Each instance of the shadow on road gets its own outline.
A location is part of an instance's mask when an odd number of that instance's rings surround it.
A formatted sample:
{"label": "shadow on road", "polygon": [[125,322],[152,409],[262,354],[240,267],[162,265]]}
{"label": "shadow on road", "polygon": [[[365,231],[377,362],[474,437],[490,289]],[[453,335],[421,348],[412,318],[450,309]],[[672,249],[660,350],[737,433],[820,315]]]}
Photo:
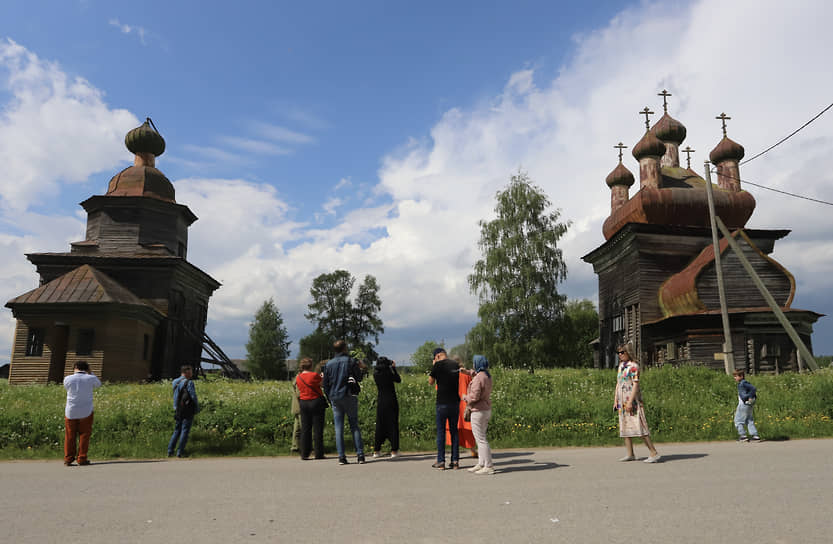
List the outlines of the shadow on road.
{"label": "shadow on road", "polygon": [[[501,473],[541,471],[546,470],[551,470],[560,467],[568,467],[569,465],[550,462],[538,462],[531,459],[512,459],[495,463],[494,466],[497,471]],[[510,454],[494,454],[495,459],[514,457],[519,454]],[[531,455],[529,452],[520,455]]]}
{"label": "shadow on road", "polygon": [[708,456],[708,454],[700,453],[692,453],[690,454],[678,454],[662,455],[660,462],[670,462],[691,459],[697,459],[702,458]]}
{"label": "shadow on road", "polygon": [[160,459],[151,459],[149,460],[116,460],[94,461],[91,462],[90,466],[112,464],[134,464],[155,463],[166,462],[166,460]]}

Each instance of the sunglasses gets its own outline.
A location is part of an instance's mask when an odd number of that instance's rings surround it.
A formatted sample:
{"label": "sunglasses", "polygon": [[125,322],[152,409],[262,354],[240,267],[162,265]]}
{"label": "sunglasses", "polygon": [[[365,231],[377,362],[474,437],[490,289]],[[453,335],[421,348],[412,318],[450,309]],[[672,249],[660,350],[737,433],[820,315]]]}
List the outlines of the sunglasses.
{"label": "sunglasses", "polygon": [[624,354],[627,352],[625,351],[617,351],[617,354]]}

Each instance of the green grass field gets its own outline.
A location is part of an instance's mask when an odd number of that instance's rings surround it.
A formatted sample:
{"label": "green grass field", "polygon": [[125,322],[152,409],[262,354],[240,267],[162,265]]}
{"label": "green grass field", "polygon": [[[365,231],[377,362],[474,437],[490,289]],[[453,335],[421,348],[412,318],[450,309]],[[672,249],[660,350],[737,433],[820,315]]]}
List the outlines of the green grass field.
{"label": "green grass field", "polygon": [[[533,376],[524,371],[494,370],[493,416],[488,433],[493,449],[508,448],[612,445],[619,444],[616,414],[612,409],[614,370],[564,369],[537,371]],[[194,456],[223,456],[288,455],[293,423],[290,411],[291,385],[287,382],[245,382],[198,380],[197,390],[202,410],[196,419],[188,448]],[[736,438],[731,418],[737,402],[735,382],[728,376],[701,367],[651,369],[645,372],[641,383],[652,435],[657,442],[728,440]],[[95,393],[95,420],[90,452],[92,459],[164,457],[173,422],[170,382],[146,385],[106,384]],[[756,422],[763,438],[777,440],[833,436],[833,369],[825,368],[814,373],[749,377],[758,390]],[[62,457],[65,393],[61,385],[35,386],[10,386],[0,382],[0,459],[57,459]],[[434,390],[424,376],[405,375],[399,387],[401,448],[406,451],[431,451],[434,447]],[[376,390],[372,379],[365,379],[360,398],[360,418],[366,450],[372,449]],[[325,442],[328,453],[335,451],[332,412],[328,409]]]}

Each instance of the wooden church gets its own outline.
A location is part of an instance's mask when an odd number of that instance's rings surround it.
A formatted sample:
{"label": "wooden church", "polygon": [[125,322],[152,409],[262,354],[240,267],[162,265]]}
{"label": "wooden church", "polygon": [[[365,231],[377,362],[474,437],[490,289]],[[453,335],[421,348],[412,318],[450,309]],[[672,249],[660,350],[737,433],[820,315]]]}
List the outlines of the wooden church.
{"label": "wooden church", "polygon": [[[639,164],[639,189],[632,197],[628,192],[636,178],[622,163],[622,149],[627,147],[619,143],[619,163],[605,180],[611,191],[611,211],[603,226],[604,243],[584,257],[598,275],[600,334],[598,345],[598,366],[607,368],[617,366],[616,346],[629,341],[635,348],[643,365],[700,364],[722,370],[725,364],[714,355],[722,351],[723,333],[705,180],[690,168],[690,153],[687,168],[680,167],[679,150],[686,136],[686,127],[667,113],[667,91],[662,91],[664,115],[651,128],[647,106],[641,113],[646,116],[646,132],[631,152]],[[755,208],[755,198],[742,189],[738,162],[745,156],[743,147],[726,136],[726,115],[718,117],[723,120],[723,137],[709,156],[717,171],[717,185],[713,187],[716,214],[721,218],[805,344],[810,348],[813,325],[822,314],[791,307],[795,292],[795,280],[791,272],[770,257],[776,241],[787,236],[790,230],[750,229],[744,228]],[[798,359],[794,345],[724,239],[719,243],[728,309],[735,367],[751,373],[798,370]]]}
{"label": "wooden church", "polygon": [[155,159],[165,151],[165,141],[148,119],[143,125],[128,132],[124,140],[128,150],[135,154],[134,165],[122,170],[110,180],[106,194],[91,197],[80,204],[87,213],[86,240],[71,243],[70,252],[26,254],[40,276],[40,286],[7,302],[17,321],[9,378],[10,383],[37,383],[58,382],[71,372],[75,361],[86,360],[95,374],[106,381],[136,381],[177,376],[182,364],[200,365],[204,342],[209,298],[221,284],[187,261],[188,227],[198,218],[184,205],[176,202],[174,186],[155,165]]}

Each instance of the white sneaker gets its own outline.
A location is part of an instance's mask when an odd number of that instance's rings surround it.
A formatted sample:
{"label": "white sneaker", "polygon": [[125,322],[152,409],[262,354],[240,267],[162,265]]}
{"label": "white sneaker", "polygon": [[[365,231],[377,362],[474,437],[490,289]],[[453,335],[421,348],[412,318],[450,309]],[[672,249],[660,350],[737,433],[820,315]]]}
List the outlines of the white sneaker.
{"label": "white sneaker", "polygon": [[467,468],[468,472],[475,473],[482,469],[483,467],[484,466],[478,464],[474,466],[468,469]]}
{"label": "white sneaker", "polygon": [[376,452],[375,451],[372,455],[372,459],[377,459],[381,458],[381,457],[380,453]]}
{"label": "white sneaker", "polygon": [[492,467],[484,467],[479,470],[474,473],[474,474],[481,475],[491,475],[495,474],[495,469]]}
{"label": "white sneaker", "polygon": [[618,461],[622,462],[626,462],[633,461],[636,459],[635,456],[631,455],[620,458]]}
{"label": "white sneaker", "polygon": [[657,455],[649,457],[644,460],[645,463],[656,463],[660,461],[661,457],[658,453]]}
{"label": "white sneaker", "polygon": [[400,457],[400,453],[397,451],[392,451],[390,455],[391,459],[395,459],[399,457]]}

